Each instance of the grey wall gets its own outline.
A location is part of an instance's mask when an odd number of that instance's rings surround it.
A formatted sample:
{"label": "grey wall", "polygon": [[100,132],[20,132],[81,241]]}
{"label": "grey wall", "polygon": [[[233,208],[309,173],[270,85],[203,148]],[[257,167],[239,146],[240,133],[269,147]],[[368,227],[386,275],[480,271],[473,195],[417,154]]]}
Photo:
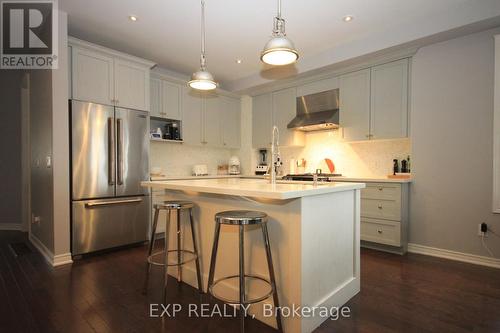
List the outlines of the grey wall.
{"label": "grey wall", "polygon": [[[33,235],[38,238],[53,255],[61,255],[70,253],[69,174],[69,123],[68,100],[68,63],[67,40],[67,13],[59,12],[59,31],[59,68],[55,70],[32,70],[30,74],[30,89],[31,143],[32,158],[31,173],[31,201],[32,213],[41,218],[41,222],[37,224],[32,224],[31,229]],[[52,168],[46,168],[46,159],[49,155],[52,160]]]}
{"label": "grey wall", "polygon": [[32,214],[41,218],[40,223],[31,225],[31,233],[43,243],[48,250],[53,251],[54,245],[53,218],[54,213],[53,204],[53,176],[52,169],[46,167],[46,156],[52,157],[52,70],[32,70],[30,74],[30,127],[31,149],[31,206]]}
{"label": "grey wall", "polygon": [[21,157],[21,86],[23,70],[0,70],[0,154],[1,158],[0,167],[0,183],[2,184],[0,192],[0,229],[7,228],[12,224],[20,225],[22,221],[21,200],[22,178]]}
{"label": "grey wall", "polygon": [[[412,110],[411,121],[412,157],[412,170],[414,182],[411,186],[410,211],[410,242],[433,247],[480,255],[487,255],[481,244],[481,239],[477,235],[479,223],[486,220],[496,232],[500,234],[500,217],[491,213],[492,197],[492,183],[493,103],[494,45],[493,34],[500,34],[500,28],[455,39],[425,47],[419,50],[413,59],[412,70]],[[492,251],[500,257],[500,239],[492,235],[486,241]]]}

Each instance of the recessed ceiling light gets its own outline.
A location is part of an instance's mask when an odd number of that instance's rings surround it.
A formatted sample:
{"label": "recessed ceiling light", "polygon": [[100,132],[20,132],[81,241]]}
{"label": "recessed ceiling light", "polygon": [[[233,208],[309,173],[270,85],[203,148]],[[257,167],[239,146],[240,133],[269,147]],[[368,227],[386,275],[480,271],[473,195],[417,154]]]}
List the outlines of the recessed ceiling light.
{"label": "recessed ceiling light", "polygon": [[134,22],[138,20],[137,16],[133,15],[130,15],[129,17],[129,21],[130,20]]}
{"label": "recessed ceiling light", "polygon": [[347,15],[343,17],[343,21],[345,22],[349,22],[353,20],[355,18],[351,15]]}
{"label": "recessed ceiling light", "polygon": [[242,62],[242,59],[236,59],[236,63],[239,64],[243,63]]}

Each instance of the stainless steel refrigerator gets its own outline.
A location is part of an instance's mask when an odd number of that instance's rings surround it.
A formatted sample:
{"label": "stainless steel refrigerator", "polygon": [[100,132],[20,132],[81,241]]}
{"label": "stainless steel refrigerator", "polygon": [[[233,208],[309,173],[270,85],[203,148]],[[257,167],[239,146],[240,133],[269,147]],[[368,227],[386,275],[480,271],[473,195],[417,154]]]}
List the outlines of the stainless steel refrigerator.
{"label": "stainless steel refrigerator", "polygon": [[70,104],[71,114],[71,166],[72,176],[71,189],[72,193],[71,212],[72,254],[77,255],[139,242],[146,241],[150,215],[150,198],[147,189],[141,187],[140,182],[148,179],[149,147],[149,129],[147,112],[72,100]]}

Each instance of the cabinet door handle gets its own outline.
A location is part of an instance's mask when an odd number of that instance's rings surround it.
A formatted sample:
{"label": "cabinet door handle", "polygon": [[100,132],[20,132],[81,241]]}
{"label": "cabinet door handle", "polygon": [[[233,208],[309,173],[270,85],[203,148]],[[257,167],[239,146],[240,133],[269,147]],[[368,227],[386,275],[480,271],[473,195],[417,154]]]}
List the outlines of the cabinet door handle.
{"label": "cabinet door handle", "polygon": [[378,207],[378,209],[382,209],[383,208],[381,204],[379,204]]}
{"label": "cabinet door handle", "polygon": [[378,234],[382,234],[383,232],[383,231],[379,229],[378,231],[377,229]]}

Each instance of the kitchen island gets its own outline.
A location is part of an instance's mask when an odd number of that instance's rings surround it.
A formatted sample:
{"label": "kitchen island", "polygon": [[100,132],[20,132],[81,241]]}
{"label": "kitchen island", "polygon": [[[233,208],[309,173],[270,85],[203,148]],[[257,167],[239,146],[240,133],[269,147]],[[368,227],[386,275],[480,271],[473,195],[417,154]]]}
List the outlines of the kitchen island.
{"label": "kitchen island", "polygon": [[[340,307],[360,291],[360,190],[365,185],[358,183],[329,183],[314,185],[310,183],[284,182],[269,184],[267,180],[257,179],[224,178],[218,179],[156,181],[143,182],[142,186],[148,187],[155,191],[155,200],[190,200],[196,204],[194,213],[201,256],[204,285],[206,289],[214,227],[214,214],[226,210],[258,210],[269,214],[268,226],[280,303],[283,315],[284,332],[311,332],[329,317],[321,309]],[[235,274],[238,270],[238,229],[222,225],[215,278]],[[249,226],[245,233],[246,272],[267,277],[268,273],[262,236],[260,229]],[[252,306],[249,311],[258,319],[276,328],[274,317],[267,316],[263,311],[263,303],[272,304],[272,298]],[[223,282],[216,292],[228,298],[237,299],[238,291],[237,280]],[[183,281],[196,287],[196,276],[194,267],[191,263],[183,267]],[[257,282],[248,284],[247,294],[251,297],[264,294],[269,289]],[[314,312],[305,309],[301,316],[294,316],[292,311],[298,307],[317,308]],[[183,238],[185,248],[192,248],[189,234]],[[171,233],[171,244],[175,244],[175,235]],[[176,270],[172,268],[171,274],[176,276]]]}

